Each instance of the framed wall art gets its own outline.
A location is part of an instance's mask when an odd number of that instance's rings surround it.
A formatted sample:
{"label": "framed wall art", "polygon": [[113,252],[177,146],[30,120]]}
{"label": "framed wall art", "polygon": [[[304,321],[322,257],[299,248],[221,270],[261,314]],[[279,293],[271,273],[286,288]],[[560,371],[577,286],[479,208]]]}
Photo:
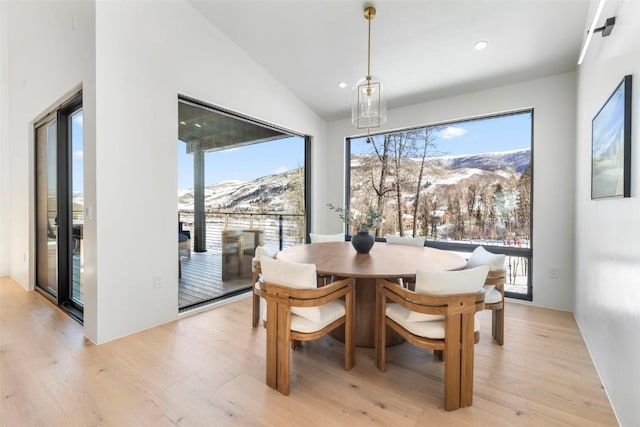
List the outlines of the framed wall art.
{"label": "framed wall art", "polygon": [[631,135],[631,110],[632,76],[628,74],[619,84],[592,120],[592,143],[591,198],[596,199],[614,197],[630,197]]}

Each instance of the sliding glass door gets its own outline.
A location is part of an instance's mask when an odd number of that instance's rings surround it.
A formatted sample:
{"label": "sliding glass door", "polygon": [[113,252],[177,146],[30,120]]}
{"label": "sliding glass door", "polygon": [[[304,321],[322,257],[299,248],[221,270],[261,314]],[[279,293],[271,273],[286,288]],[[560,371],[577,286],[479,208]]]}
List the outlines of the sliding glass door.
{"label": "sliding glass door", "polygon": [[36,232],[37,239],[36,261],[36,285],[52,296],[57,298],[58,292],[58,217],[57,165],[56,122],[55,117],[36,128]]}
{"label": "sliding glass door", "polygon": [[83,150],[82,95],[78,94],[35,125],[35,167],[36,289],[42,293],[78,320],[82,321],[83,300],[82,296],[83,250],[83,179],[82,156]]}
{"label": "sliding glass door", "polygon": [[77,306],[83,306],[84,247],[83,242],[84,210],[84,202],[83,179],[84,175],[83,162],[83,109],[78,109],[69,115],[71,156],[71,176],[70,185],[72,234],[71,247],[72,273],[70,298]]}

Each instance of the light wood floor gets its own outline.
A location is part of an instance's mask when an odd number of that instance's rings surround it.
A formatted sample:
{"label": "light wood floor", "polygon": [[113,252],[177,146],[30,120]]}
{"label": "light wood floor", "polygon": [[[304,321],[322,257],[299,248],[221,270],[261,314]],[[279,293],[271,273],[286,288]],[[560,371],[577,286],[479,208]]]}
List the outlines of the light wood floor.
{"label": "light wood floor", "polygon": [[8,278],[0,280],[0,425],[5,426],[310,426],[563,426],[604,426],[618,425],[571,314],[508,303],[506,310],[506,343],[503,349],[490,341],[490,312],[482,312],[481,342],[476,346],[474,406],[446,413],[442,408],[442,364],[433,360],[432,354],[404,344],[389,349],[386,373],[380,373],[374,366],[372,349],[356,349],[357,364],[351,372],[342,371],[342,344],[328,337],[307,344],[292,355],[292,390],[288,398],[265,386],[265,329],[250,327],[250,302],[248,298],[96,347],[83,338],[82,328],[35,292],[26,292]]}

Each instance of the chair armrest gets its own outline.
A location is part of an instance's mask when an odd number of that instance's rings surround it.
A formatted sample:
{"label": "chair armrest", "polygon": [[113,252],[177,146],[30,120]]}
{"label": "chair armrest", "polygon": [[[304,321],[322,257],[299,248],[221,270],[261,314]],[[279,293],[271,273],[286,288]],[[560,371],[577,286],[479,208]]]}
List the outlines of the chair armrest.
{"label": "chair armrest", "polygon": [[485,282],[485,285],[493,285],[504,284],[506,275],[506,270],[504,269],[500,269],[498,270],[490,270],[488,273],[487,278]]}
{"label": "chair armrest", "polygon": [[499,270],[490,270],[488,274],[487,278],[485,282],[485,286],[488,285],[494,285],[499,292],[504,296],[504,287],[506,280],[506,269],[501,269]]}
{"label": "chair armrest", "polygon": [[299,307],[311,307],[320,306],[344,296],[350,293],[355,293],[355,278],[349,278],[333,282],[329,285],[318,288],[292,288],[264,281],[260,281],[260,288],[265,297],[273,297],[289,299],[289,305]]}
{"label": "chair armrest", "polygon": [[460,294],[442,295],[433,295],[418,293],[404,288],[393,282],[380,278],[377,282],[377,292],[381,295],[395,302],[412,311],[427,314],[443,315],[452,314],[468,309],[468,307],[474,306],[474,311],[480,311],[484,309],[484,297],[485,291],[482,287],[478,292]]}

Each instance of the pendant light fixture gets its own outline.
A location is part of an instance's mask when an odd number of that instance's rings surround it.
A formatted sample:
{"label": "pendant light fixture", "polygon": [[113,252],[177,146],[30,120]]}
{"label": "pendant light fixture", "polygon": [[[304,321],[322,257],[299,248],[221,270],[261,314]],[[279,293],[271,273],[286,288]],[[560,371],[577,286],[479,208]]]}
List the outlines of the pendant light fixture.
{"label": "pendant light fixture", "polygon": [[371,21],[376,17],[376,9],[371,6],[366,6],[364,10],[364,16],[368,21],[368,62],[367,75],[358,81],[353,91],[352,118],[352,123],[359,129],[366,129],[378,127],[387,122],[386,100],[382,83],[380,78],[371,74]]}

